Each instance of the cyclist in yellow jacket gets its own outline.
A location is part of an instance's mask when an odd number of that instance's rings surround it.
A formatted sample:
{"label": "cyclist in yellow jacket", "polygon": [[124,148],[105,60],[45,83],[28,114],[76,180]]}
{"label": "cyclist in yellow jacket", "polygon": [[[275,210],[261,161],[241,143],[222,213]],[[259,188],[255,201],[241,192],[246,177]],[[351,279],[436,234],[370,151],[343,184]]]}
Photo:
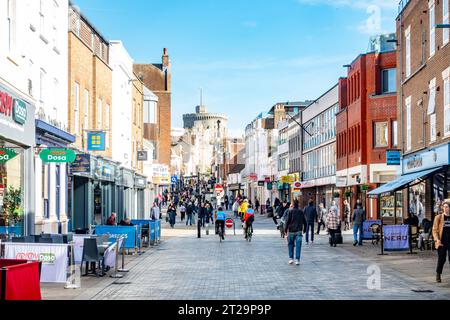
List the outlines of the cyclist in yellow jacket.
{"label": "cyclist in yellow jacket", "polygon": [[241,203],[240,207],[239,212],[241,219],[241,221],[244,217],[244,213],[245,214],[248,208],[248,200],[246,199]]}

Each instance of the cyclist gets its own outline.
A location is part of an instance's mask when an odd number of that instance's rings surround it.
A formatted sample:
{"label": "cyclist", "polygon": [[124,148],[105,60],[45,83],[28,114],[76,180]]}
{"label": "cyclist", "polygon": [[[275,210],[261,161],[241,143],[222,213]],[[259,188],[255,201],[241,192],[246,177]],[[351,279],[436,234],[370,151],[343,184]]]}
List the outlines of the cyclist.
{"label": "cyclist", "polygon": [[251,231],[253,234],[253,228],[252,224],[253,224],[255,217],[254,215],[254,211],[250,205],[247,210],[245,212],[243,220],[244,224],[244,230],[245,238],[246,240],[248,238],[247,231],[249,227]]}
{"label": "cyclist", "polygon": [[224,236],[225,234],[225,222],[226,216],[225,212],[222,207],[219,207],[218,211],[215,214],[215,219],[216,223],[215,223],[217,232],[218,231],[220,227],[221,229],[222,240],[225,240]]}
{"label": "cyclist", "polygon": [[239,210],[241,221],[243,221],[244,217],[246,212],[249,207],[249,203],[247,199],[243,200],[240,206],[240,210]]}

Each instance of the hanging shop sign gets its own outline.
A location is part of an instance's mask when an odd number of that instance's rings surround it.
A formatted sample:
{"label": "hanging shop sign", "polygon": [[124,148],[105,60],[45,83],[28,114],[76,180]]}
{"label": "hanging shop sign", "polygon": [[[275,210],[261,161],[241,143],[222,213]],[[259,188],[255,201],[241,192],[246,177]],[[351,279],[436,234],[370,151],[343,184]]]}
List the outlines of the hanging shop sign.
{"label": "hanging shop sign", "polygon": [[147,161],[148,159],[148,151],[138,151],[137,154],[138,161]]}
{"label": "hanging shop sign", "polygon": [[386,151],[386,155],[387,165],[390,166],[397,166],[401,165],[401,150],[388,150]]}
{"label": "hanging shop sign", "polygon": [[41,151],[39,155],[42,161],[48,163],[71,163],[75,161],[76,159],[76,155],[74,151],[69,149],[45,149]]}
{"label": "hanging shop sign", "polygon": [[3,164],[14,158],[18,155],[13,149],[4,148],[0,148],[0,164]]}
{"label": "hanging shop sign", "polygon": [[88,142],[88,150],[91,151],[105,151],[105,140],[106,136],[105,132],[91,132],[87,134]]}
{"label": "hanging shop sign", "polygon": [[265,183],[265,181],[258,181],[258,186],[260,187],[264,187]]}
{"label": "hanging shop sign", "polygon": [[91,172],[91,158],[89,154],[77,154],[76,157],[75,161],[71,164],[70,169],[71,169],[71,173],[79,173],[90,174]]}

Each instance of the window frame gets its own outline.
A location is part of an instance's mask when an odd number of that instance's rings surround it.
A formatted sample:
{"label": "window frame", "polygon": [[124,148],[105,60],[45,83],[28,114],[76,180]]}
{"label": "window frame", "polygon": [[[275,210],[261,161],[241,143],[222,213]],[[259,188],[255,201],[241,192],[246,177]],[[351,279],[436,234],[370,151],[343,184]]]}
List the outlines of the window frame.
{"label": "window frame", "polygon": [[[397,92],[397,82],[396,84],[397,69],[395,68],[387,68],[381,70],[382,75],[381,77],[382,81],[381,88],[381,93],[384,94],[394,93]],[[393,89],[395,90],[391,91],[390,88],[390,83],[391,85],[390,77],[390,73],[388,72],[394,72],[394,78],[392,82],[394,87]],[[387,82],[388,82],[387,86],[387,90],[385,90],[385,75],[387,72]]]}
{"label": "window frame", "polygon": [[436,52],[436,7],[435,2],[434,0],[430,0],[429,3],[429,49],[430,54],[429,56],[430,58],[434,56]]}
{"label": "window frame", "polygon": [[412,68],[411,63],[411,26],[407,26],[409,27],[405,30],[405,74],[406,78],[410,77]]}
{"label": "window frame", "polygon": [[408,151],[412,150],[412,139],[411,114],[411,103],[412,97],[410,96],[408,97],[407,97],[405,101],[406,111],[406,123],[407,121],[406,128],[406,133],[407,139],[406,144],[406,150]]}

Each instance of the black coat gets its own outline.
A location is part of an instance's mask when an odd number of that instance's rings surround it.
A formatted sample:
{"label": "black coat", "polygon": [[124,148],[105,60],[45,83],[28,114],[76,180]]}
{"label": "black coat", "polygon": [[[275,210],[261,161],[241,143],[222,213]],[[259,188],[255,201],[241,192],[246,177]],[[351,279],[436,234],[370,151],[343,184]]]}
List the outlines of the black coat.
{"label": "black coat", "polygon": [[304,211],[306,220],[309,224],[310,223],[317,221],[317,211],[314,205],[310,205],[306,207]]}

